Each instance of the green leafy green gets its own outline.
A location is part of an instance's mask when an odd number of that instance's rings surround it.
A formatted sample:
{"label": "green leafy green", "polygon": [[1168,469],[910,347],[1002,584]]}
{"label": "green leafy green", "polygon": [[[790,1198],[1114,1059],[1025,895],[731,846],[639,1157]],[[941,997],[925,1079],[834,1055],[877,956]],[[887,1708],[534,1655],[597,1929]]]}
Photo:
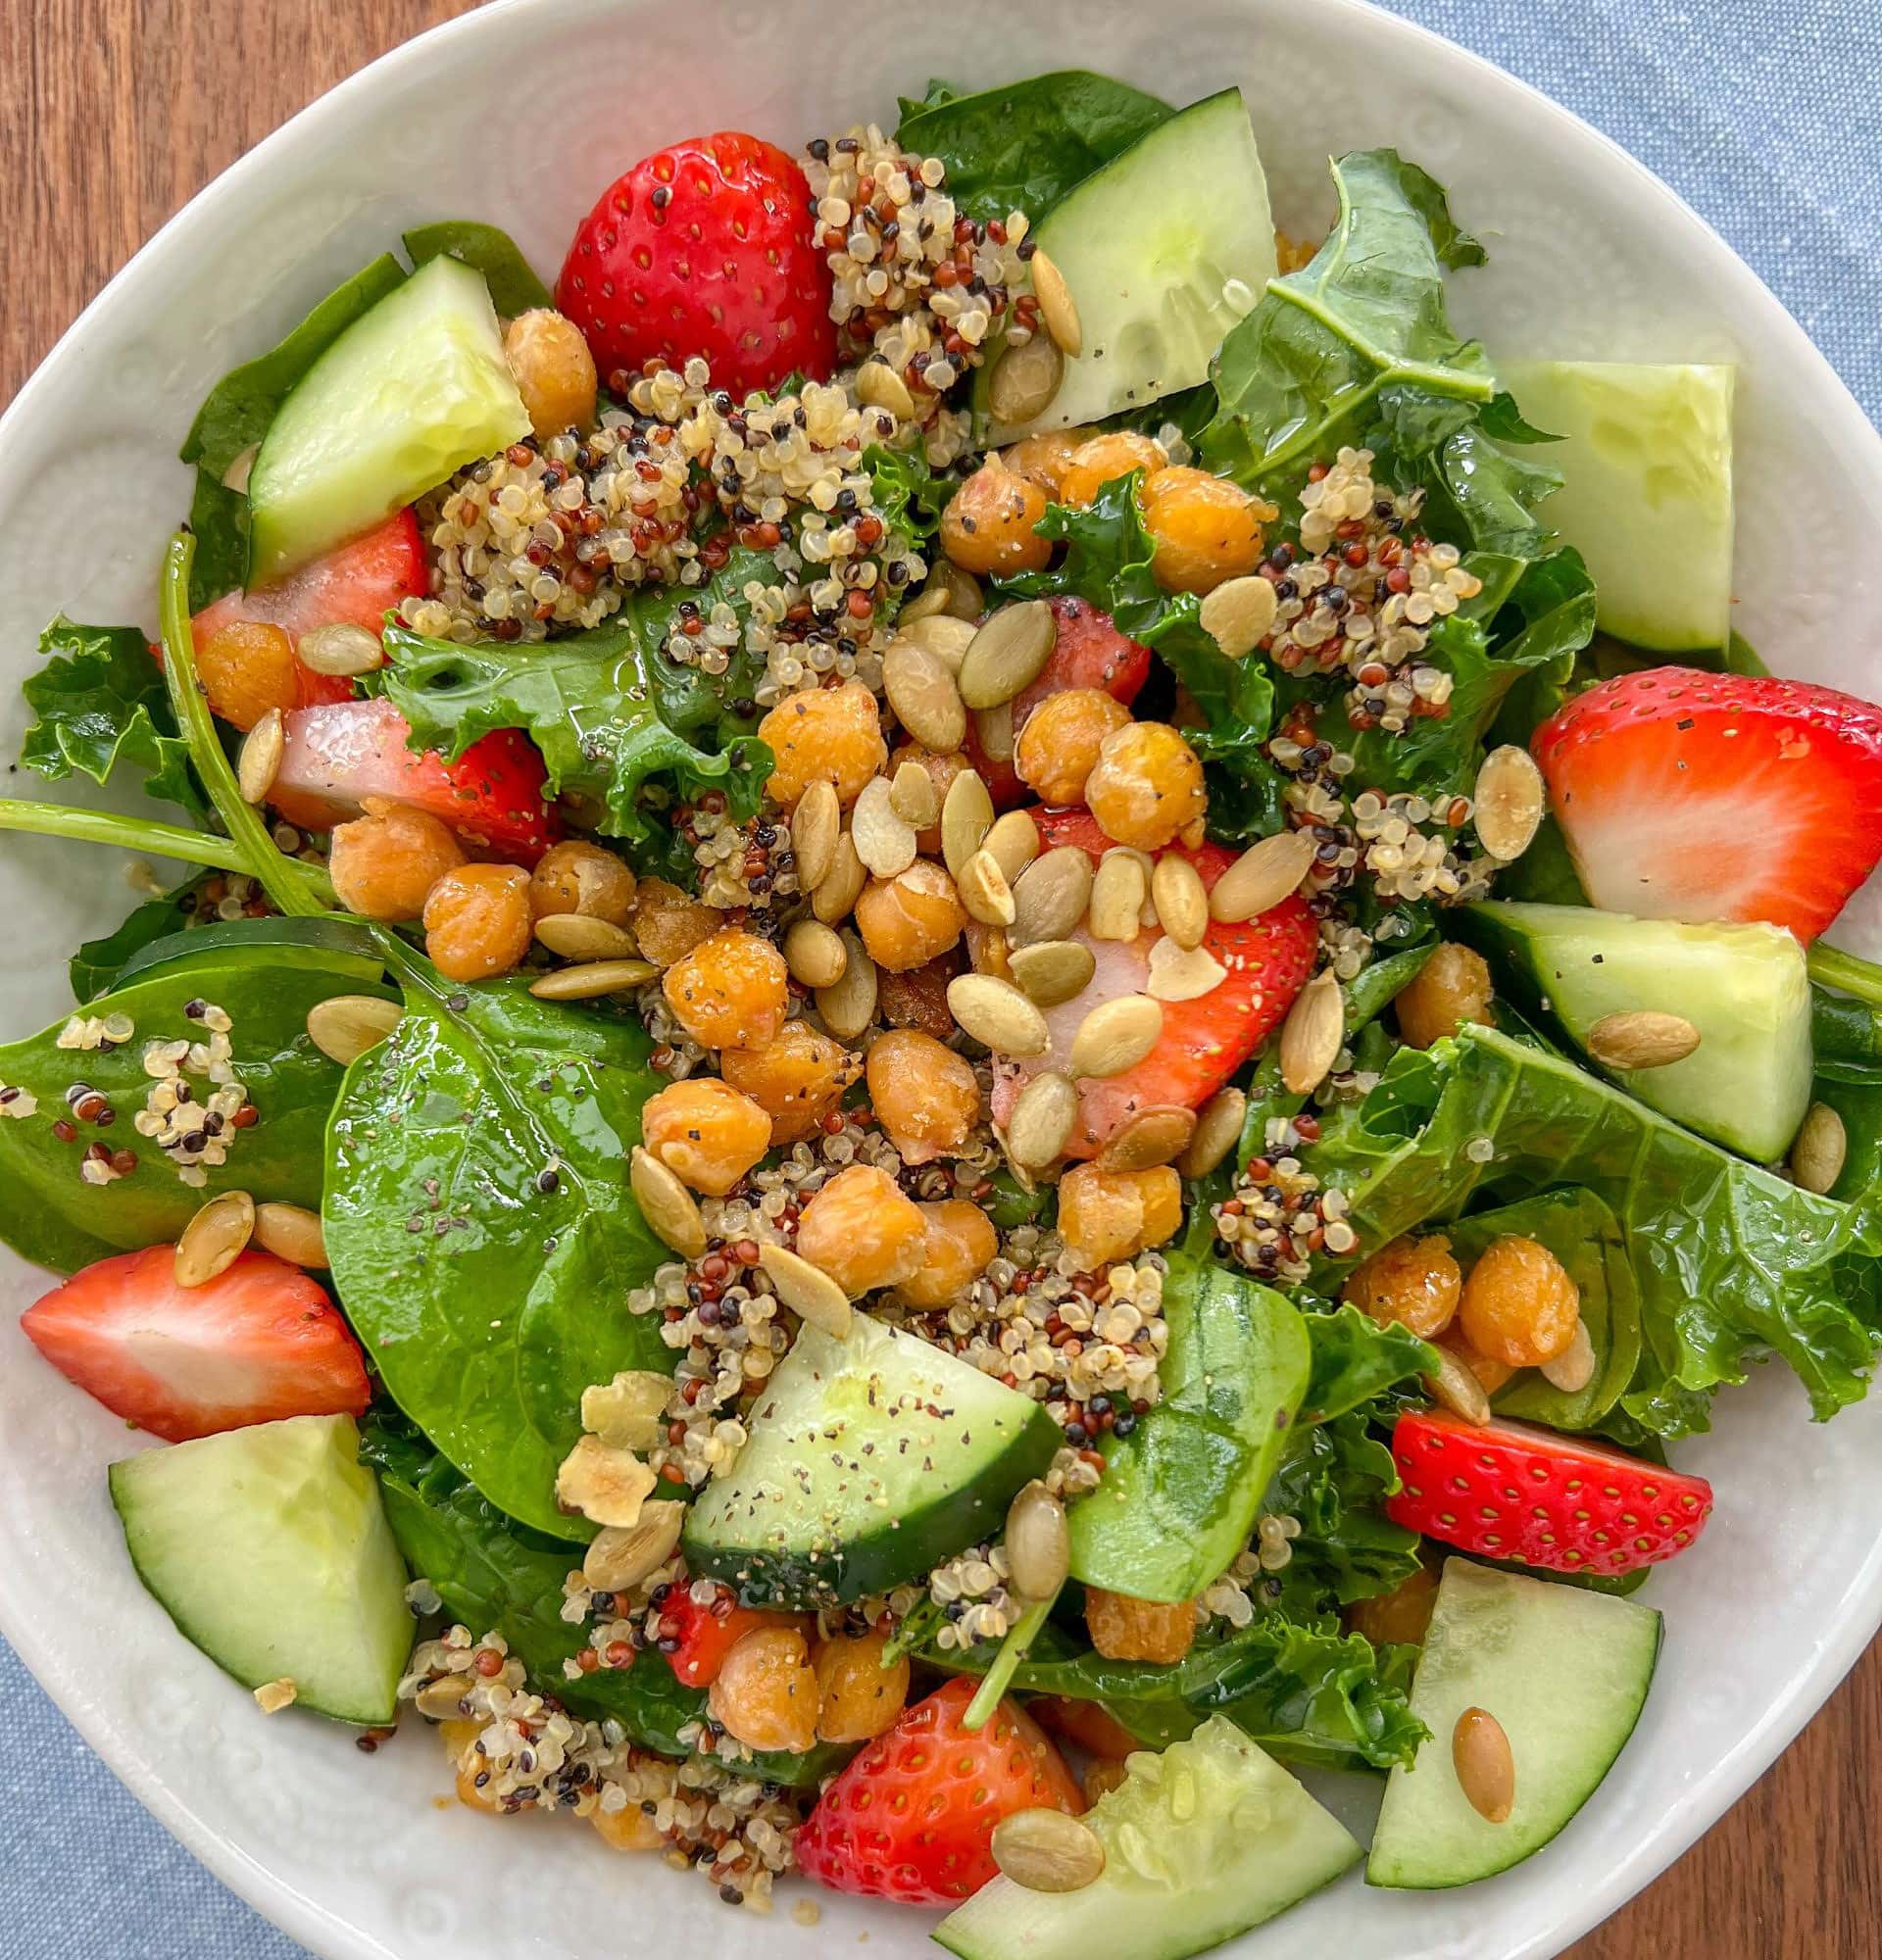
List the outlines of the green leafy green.
{"label": "green leafy green", "polygon": [[250,549],[250,513],[247,495],[198,466],[187,525],[198,546],[190,572],[189,607],[194,613],[246,583]]}
{"label": "green leafy green", "polygon": [[435,257],[448,256],[482,273],[497,314],[510,317],[553,306],[553,298],[512,238],[498,227],[470,220],[446,220],[407,230],[402,241],[415,270]]}
{"label": "green leafy green", "polygon": [[959,485],[954,477],[934,473],[920,449],[891,449],[873,443],[863,453],[862,466],[871,478],[873,507],[889,529],[918,543],[936,535],[943,514]]}
{"label": "green leafy green", "polygon": [[1264,1514],[1295,1517],[1302,1528],[1287,1565],[1262,1582],[1256,1595],[1296,1620],[1313,1621],[1343,1605],[1392,1590],[1412,1575],[1418,1562],[1419,1534],[1394,1523],[1384,1512],[1382,1499],[1398,1490],[1400,1483],[1390,1447],[1360,1411],[1299,1430],[1262,1505]]}
{"label": "green leafy green", "polygon": [[68,961],[68,974],[74,1001],[88,1002],[118,983],[128,960],[139,952],[183,930],[189,923],[195,895],[205,874],[196,874],[168,892],[151,897],[136,906],[113,932],[82,943]]}
{"label": "green leafy green", "polygon": [[640,1133],[640,1105],[661,1081],[646,1064],[650,1042],[637,1019],[536,1001],[518,978],[458,991],[390,934],[380,936],[385,959],[404,989],[405,1013],[394,1034],[352,1065],[328,1129],[323,1222],[333,1282],[396,1401],[451,1461],[505,1512],[559,1539],[593,1535],[556,1507],[555,1472],[580,1436],[581,1392],[624,1368],[670,1369],[657,1320],[631,1314],[625,1299],[669,1255],[642,1220],[627,1189],[626,1159]]}
{"label": "green leafy green", "polygon": [[[1882,1085],[1882,1013],[1869,1004],[1813,984],[1811,991],[1811,1026],[1815,1070],[1819,1077],[1855,1084]],[[1812,949],[1813,961],[1818,950]]]}
{"label": "green leafy green", "polygon": [[938,157],[947,168],[946,191],[963,214],[981,221],[1004,220],[1016,208],[1035,223],[1075,185],[1174,114],[1170,106],[1127,84],[1085,71],[1065,70],[966,96],[935,82],[920,104],[904,103],[898,142],[913,155]]}
{"label": "green leafy green", "polygon": [[1436,1367],[1437,1358],[1430,1348],[1401,1325],[1376,1323],[1355,1306],[1346,1304],[1324,1311],[1307,1311],[1302,1315],[1312,1348],[1312,1373],[1301,1410],[1302,1425],[1329,1423],[1363,1407],[1388,1389]]}

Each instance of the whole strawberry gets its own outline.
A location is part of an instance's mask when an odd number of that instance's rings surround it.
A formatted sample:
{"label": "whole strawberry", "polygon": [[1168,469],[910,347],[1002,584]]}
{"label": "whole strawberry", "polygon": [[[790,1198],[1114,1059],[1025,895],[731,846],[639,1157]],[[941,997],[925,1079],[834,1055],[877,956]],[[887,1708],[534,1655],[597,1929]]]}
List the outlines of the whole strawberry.
{"label": "whole strawberry", "polygon": [[576,232],[558,280],[557,305],[581,327],[604,376],[657,360],[677,368],[696,355],[708,360],[715,384],[738,397],[771,386],[793,371],[827,379],[835,361],[835,327],[829,317],[830,276],[813,237],[810,186],[785,151],[746,133],[724,132],[669,145],[633,166],[605,192]]}

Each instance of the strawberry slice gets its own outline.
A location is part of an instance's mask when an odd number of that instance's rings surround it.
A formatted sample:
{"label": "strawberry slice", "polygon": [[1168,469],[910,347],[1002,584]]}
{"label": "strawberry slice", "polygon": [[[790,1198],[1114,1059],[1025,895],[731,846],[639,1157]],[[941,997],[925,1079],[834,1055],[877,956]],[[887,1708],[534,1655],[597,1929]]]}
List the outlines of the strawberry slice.
{"label": "strawberry slice", "polygon": [[732,1589],[720,1586],[717,1600],[706,1606],[693,1599],[687,1583],[672,1587],[659,1602],[657,1644],[669,1659],[675,1677],[688,1688],[709,1687],[716,1681],[732,1646],[748,1633],[768,1627],[786,1627],[801,1624],[790,1616],[741,1607]]}
{"label": "strawberry slice", "polygon": [[1664,666],[1610,680],[1573,699],[1536,731],[1531,744],[1584,888],[1598,908],[1696,923],[1760,920],[1788,928],[1807,943],[1826,928],[1882,858],[1882,709],[1832,689],[1774,677],[1723,675]]}
{"label": "strawberry slice", "polygon": [[[1088,688],[1103,690],[1127,707],[1133,702],[1150,674],[1151,651],[1117,630],[1109,613],[1076,597],[1059,596],[1050,601],[1058,628],[1054,650],[1040,675],[1014,701],[1014,732],[1015,737],[1032,711],[1049,696],[1067,689]],[[997,808],[1009,808],[1025,801],[1029,794],[1010,761],[996,762],[986,756],[971,718],[963,749],[986,784]]]}
{"label": "strawberry slice", "polygon": [[303,1271],[266,1252],[246,1250],[220,1276],[189,1290],[175,1284],[173,1247],[160,1246],[96,1261],[39,1299],[22,1316],[22,1329],[53,1366],[118,1415],[169,1442],[180,1442],[289,1416],[365,1412],[371,1394],[361,1348],[323,1290]]}
{"label": "strawberry slice", "polygon": [[1569,1573],[1624,1574],[1673,1557],[1696,1542],[1713,1506],[1710,1484],[1594,1443],[1505,1419],[1480,1428],[1435,1411],[1401,1415],[1391,1445],[1403,1488],[1385,1501],[1393,1521],[1476,1554]]}
{"label": "strawberry slice", "polygon": [[1077,1816],[1086,1804],[1063,1758],[1033,1722],[1011,1698],[1001,1701],[992,1718],[975,1733],[960,1726],[979,1683],[958,1678],[905,1711],[888,1732],[868,1743],[825,1789],[794,1842],[796,1862],[810,1877],[830,1888],[916,1905],[952,1904],[970,1896],[997,1874],[990,1847],[994,1825],[1020,1809],[1055,1808]]}
{"label": "strawberry slice", "polygon": [[360,814],[365,798],[376,796],[428,810],[452,827],[468,845],[500,858],[532,865],[559,834],[559,826],[544,798],[545,769],[540,755],[520,730],[499,729],[478,739],[455,761],[408,747],[409,725],[392,702],[374,698],[295,710],[285,717],[285,746],[270,801],[285,820],[309,830],[324,830]]}
{"label": "strawberry slice", "polygon": [[[1079,1083],[1080,1114],[1065,1150],[1073,1157],[1092,1157],[1123,1123],[1145,1107],[1199,1107],[1256,1053],[1284,1017],[1313,969],[1318,929],[1301,897],[1292,895],[1266,912],[1239,925],[1212,921],[1202,945],[1228,972],[1213,990],[1193,1000],[1164,1003],[1164,1029],[1157,1045],[1141,1062],[1114,1077]],[[1042,1069],[1065,1070],[1073,1035],[1089,1011],[1113,998],[1148,990],[1152,952],[1164,935],[1152,928],[1127,943],[1093,939],[1081,929],[1072,935],[1090,948],[1098,965],[1093,979],[1077,997],[1046,1011],[1051,1046],[1036,1058],[997,1057],[992,1113],[1003,1126],[1027,1080]],[[1097,860],[1113,846],[1087,810],[1035,811],[1044,850],[1075,844]],[[1235,861],[1236,853],[1210,843],[1190,852],[1170,847],[1195,865],[1207,889]]]}

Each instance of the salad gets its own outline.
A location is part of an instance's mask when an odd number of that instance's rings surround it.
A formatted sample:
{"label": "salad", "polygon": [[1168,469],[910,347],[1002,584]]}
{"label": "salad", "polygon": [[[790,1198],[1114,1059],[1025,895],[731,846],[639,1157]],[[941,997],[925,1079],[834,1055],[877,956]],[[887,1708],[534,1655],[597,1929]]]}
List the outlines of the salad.
{"label": "salad", "polygon": [[[1265,1921],[1362,1860],[1370,1885],[1422,1889],[1479,1881],[1541,1850],[1594,1793],[1635,1728],[1661,1649],[1652,1569],[1700,1545],[1715,1493],[1680,1459],[1756,1362],[1786,1363],[1823,1420],[1863,1395],[1882,1326],[1882,971],[1820,939],[1882,856],[1882,708],[1771,675],[1731,628],[1731,369],[1498,359],[1450,325],[1446,286],[1486,259],[1430,175],[1389,148],[1339,156],[1324,236],[1277,233],[1247,106],[1234,88],[1181,109],[1096,74],[926,94],[795,154],[741,132],[666,145],[601,191],[549,289],[503,232],[467,220],[413,230],[209,393],[181,445],[195,484],[145,627],[52,621],[28,679],[27,769],[148,792],[149,816],[8,800],[0,826],[131,853],[146,895],[72,956],[73,1012],[0,1049],[0,1238],[61,1278],[23,1319],[38,1354],[147,1441],[109,1472],[131,1562],[180,1631],[260,1703],[351,1724],[370,1754],[406,1722],[437,1729],[464,1803],[496,1817],[547,1810],[765,1910],[781,1876],[946,1913],[933,1936],[966,1960],[1179,1960]],[[1368,1850],[1295,1777],[1304,1766],[1382,1786]]]}

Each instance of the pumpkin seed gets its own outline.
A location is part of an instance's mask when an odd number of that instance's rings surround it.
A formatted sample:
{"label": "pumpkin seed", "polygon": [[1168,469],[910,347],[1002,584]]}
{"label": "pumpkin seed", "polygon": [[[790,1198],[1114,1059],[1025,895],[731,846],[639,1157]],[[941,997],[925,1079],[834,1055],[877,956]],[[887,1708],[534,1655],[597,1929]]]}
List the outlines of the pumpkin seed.
{"label": "pumpkin seed", "polygon": [[1515,1793],[1515,1770],[1509,1737],[1498,1719],[1481,1708],[1468,1707],[1460,1715],[1453,1731],[1452,1754],[1459,1785],[1474,1810],[1489,1823],[1506,1824],[1512,1813]]}
{"label": "pumpkin seed", "polygon": [[255,1229],[256,1207],[251,1196],[243,1191],[227,1191],[209,1200],[195,1212],[177,1240],[173,1257],[174,1280],[179,1287],[191,1289],[202,1286],[227,1269],[247,1247]]}
{"label": "pumpkin seed", "polygon": [[237,786],[243,801],[252,806],[262,805],[273,787],[283,758],[285,742],[283,716],[278,709],[270,708],[254,724],[243,739],[237,759]]}
{"label": "pumpkin seed", "polygon": [[1149,958],[1149,978],[1145,990],[1155,999],[1170,1003],[1199,999],[1213,991],[1227,976],[1227,969],[1203,946],[1184,949],[1166,936],[1154,943]]}
{"label": "pumpkin seed", "polygon": [[999,817],[985,839],[983,847],[993,855],[1008,881],[1011,885],[1040,854],[1041,840],[1037,825],[1031,814],[1024,810],[1015,810]]}
{"label": "pumpkin seed", "polygon": [[1064,377],[1064,356],[1054,337],[1036,332],[1022,344],[1009,344],[995,361],[988,381],[987,405],[994,421],[1011,427],[1029,422],[1046,412],[1059,391]]}
{"label": "pumpkin seed", "polygon": [[1012,702],[1007,702],[992,708],[975,710],[973,716],[975,737],[984,755],[992,761],[1012,762],[1016,753],[1016,737]]}
{"label": "pumpkin seed", "polygon": [[562,957],[582,960],[620,959],[637,957],[636,941],[621,927],[580,912],[547,913],[535,924],[535,938],[550,952]]}
{"label": "pumpkin seed", "polygon": [[1162,1004],[1142,994],[1119,996],[1095,1007],[1086,1015],[1074,1035],[1069,1054],[1068,1069],[1074,1077],[1110,1078],[1137,1064],[1152,1051],[1162,1034],[1164,1015]]}
{"label": "pumpkin seed", "polygon": [[846,956],[843,970],[835,981],[817,990],[814,998],[828,1031],[842,1041],[858,1039],[875,1015],[879,979],[877,970],[855,932],[845,931],[838,936]]}
{"label": "pumpkin seed", "polygon": [[951,595],[945,582],[931,581],[922,591],[904,605],[896,618],[897,630],[904,632],[921,620],[947,612]]}
{"label": "pumpkin seed", "polygon": [[348,1066],[361,1055],[386,1039],[398,1025],[404,1011],[398,1003],[362,995],[337,995],[317,1004],[307,1015],[307,1032],[315,1047],[341,1066]]}
{"label": "pumpkin seed", "polygon": [[1574,1336],[1568,1348],[1563,1352],[1541,1364],[1540,1372],[1551,1385],[1566,1394],[1578,1394],[1587,1387],[1594,1375],[1598,1359],[1585,1322],[1577,1321]]}
{"label": "pumpkin seed", "polygon": [[760,1246],[760,1261],[785,1304],[797,1312],[804,1321],[838,1340],[849,1335],[855,1314],[848,1296],[835,1278],[790,1250],[766,1242]]}
{"label": "pumpkin seed", "polygon": [[1044,853],[1025,869],[1015,884],[1015,916],[1010,936],[1015,948],[1041,942],[1068,939],[1084,918],[1093,894],[1094,872],[1090,858],[1083,849],[1064,845]]}
{"label": "pumpkin seed", "polygon": [[833,783],[821,778],[808,787],[792,814],[790,825],[793,856],[800,889],[806,893],[814,893],[829,874],[835,862],[842,827],[840,803]]}
{"label": "pumpkin seed", "polygon": [[1546,789],[1540,769],[1525,748],[1506,744],[1489,752],[1481,765],[1474,786],[1474,821],[1479,839],[1490,856],[1507,862],[1518,858],[1527,851],[1537,832],[1546,808]]}
{"label": "pumpkin seed", "polygon": [[1273,582],[1258,573],[1227,580],[1204,597],[1198,617],[1204,629],[1212,635],[1224,657],[1237,661],[1255,650],[1273,630],[1279,606]]}
{"label": "pumpkin seed", "polygon": [[1230,1087],[1217,1092],[1200,1110],[1193,1138],[1176,1162],[1181,1175],[1187,1180],[1200,1180],[1219,1165],[1239,1141],[1245,1122],[1248,1099],[1244,1091]]}
{"label": "pumpkin seed", "polygon": [[989,973],[1004,979],[1012,980],[1011,951],[1007,929],[1000,926],[989,926],[973,920],[966,933],[971,966],[976,972]]}
{"label": "pumpkin seed", "polygon": [[1150,890],[1141,860],[1128,851],[1108,851],[1098,866],[1091,892],[1088,930],[1093,938],[1114,942],[1134,941],[1141,928],[1141,913]]}
{"label": "pumpkin seed", "polygon": [[878,776],[867,784],[857,799],[852,814],[851,834],[859,859],[876,877],[893,878],[911,867],[917,854],[916,832],[893,809],[891,786],[886,778]]}
{"label": "pumpkin seed", "polygon": [[708,1236],[697,1201],[672,1170],[640,1145],[631,1152],[629,1173],[630,1189],[648,1226],[663,1243],[689,1260],[703,1255]]}
{"label": "pumpkin seed", "polygon": [[799,918],[786,933],[781,947],[790,975],[805,986],[815,990],[832,987],[841,979],[847,967],[848,956],[844,941],[834,929],[813,918]]}
{"label": "pumpkin seed", "polygon": [[1675,1063],[1696,1052],[1702,1038],[1694,1024],[1679,1015],[1652,1010],[1630,1010],[1604,1015],[1588,1031],[1586,1046],[1590,1056],[1605,1067],[1619,1071],[1654,1068]]}
{"label": "pumpkin seed", "polygon": [[812,894],[812,909],[817,918],[825,924],[834,924],[849,915],[867,881],[867,874],[858,854],[852,834],[844,831],[838,838],[830,869]]}
{"label": "pumpkin seed", "polygon": [[571,1001],[595,999],[639,988],[661,972],[652,962],[637,957],[597,960],[559,969],[532,982],[529,990],[535,998],[557,1001]]}
{"label": "pumpkin seed", "polygon": [[1077,997],[1091,981],[1095,972],[1095,956],[1088,946],[1074,940],[1041,941],[1013,951],[1008,957],[1013,979],[1036,1004],[1046,1009]]}
{"label": "pumpkin seed", "polygon": [[956,611],[934,614],[902,628],[906,637],[940,660],[957,681],[965,657],[978,630],[971,617],[964,617]]}
{"label": "pumpkin seed", "polygon": [[916,414],[912,394],[901,376],[886,361],[870,360],[860,366],[855,377],[857,398],[863,405],[886,411],[900,421],[913,420]]}
{"label": "pumpkin seed", "polygon": [[252,1241],[263,1250],[303,1268],[325,1269],[328,1264],[323,1242],[323,1229],[319,1214],[305,1207],[282,1201],[269,1201],[256,1204]]}
{"label": "pumpkin seed", "polygon": [[1106,1862],[1105,1845],[1087,1824],[1058,1809],[1039,1808],[1014,1812],[993,1829],[990,1851],[1001,1874],[1030,1891],[1064,1893],[1084,1889],[1102,1876]]}
{"label": "pumpkin seed", "polygon": [[1196,1112],[1177,1106],[1155,1106],[1138,1111],[1109,1138],[1097,1161],[1107,1170],[1133,1171],[1169,1164],[1179,1157],[1191,1141],[1197,1128]]}
{"label": "pumpkin seed", "polygon": [[445,1675],[427,1683],[413,1694],[413,1704],[417,1712],[432,1720],[443,1722],[460,1718],[466,1713],[465,1698],[479,1679],[472,1670]]}
{"label": "pumpkin seed", "polygon": [[1033,600],[1002,608],[979,629],[966,653],[959,673],[960,693],[967,708],[984,710],[1010,702],[1038,677],[1056,646],[1057,622],[1049,602]]}
{"label": "pumpkin seed", "polygon": [[1150,882],[1150,892],[1163,931],[1180,947],[1187,950],[1199,947],[1206,936],[1210,922],[1208,896],[1198,871],[1186,858],[1168,853],[1157,861]]}
{"label": "pumpkin seed", "polygon": [[1209,894],[1212,917],[1222,922],[1242,922],[1259,915],[1281,902],[1299,887],[1312,865],[1316,848],[1312,838],[1303,832],[1285,831],[1260,841],[1243,854],[1216,882]]}
{"label": "pumpkin seed", "polygon": [[1294,1003],[1282,1026],[1279,1051],[1280,1071],[1284,1085],[1292,1094],[1310,1094],[1326,1078],[1344,1044],[1344,1003],[1337,979],[1329,967],[1313,977]]}
{"label": "pumpkin seed", "polygon": [[1834,1188],[1846,1164],[1848,1152],[1847,1130],[1840,1113],[1826,1103],[1816,1102],[1808,1111],[1790,1152],[1790,1165],[1794,1179],[1802,1189],[1825,1196]]}
{"label": "pumpkin seed", "polygon": [[247,446],[234,457],[223,473],[222,480],[225,487],[246,494],[252,471],[253,465],[259,453],[259,443]]}
{"label": "pumpkin seed", "polygon": [[900,764],[891,780],[891,804],[897,814],[920,832],[934,826],[938,820],[940,805],[932,777],[920,762],[911,760]]}
{"label": "pumpkin seed", "polygon": [[1065,355],[1075,358],[1082,352],[1082,326],[1078,309],[1063,274],[1054,262],[1042,251],[1035,249],[1030,265],[1032,287],[1039,304],[1039,314],[1049,335]]}
{"label": "pumpkin seed", "polygon": [[943,858],[950,874],[958,879],[973,855],[981,849],[994,824],[994,808],[984,782],[976,770],[966,769],[953,779],[944,798],[941,812]]}
{"label": "pumpkin seed", "polygon": [[958,894],[969,916],[984,924],[1004,927],[1012,923],[1015,912],[1013,894],[998,860],[990,850],[983,848],[968,859],[957,881]]}
{"label": "pumpkin seed", "polygon": [[334,623],[319,626],[301,636],[294,647],[297,660],[309,668],[323,675],[350,677],[376,670],[385,661],[379,635],[356,623]]}
{"label": "pumpkin seed", "polygon": [[676,1548],[689,1506],[677,1500],[651,1499],[643,1502],[639,1519],[632,1527],[604,1526],[587,1547],[582,1562],[582,1574],[590,1589],[614,1592],[636,1585],[666,1564]]}
{"label": "pumpkin seed", "polygon": [[996,1120],[990,1124],[994,1138],[1006,1158],[1009,1170],[1019,1189],[1029,1197],[1035,1195],[1038,1189],[1038,1183],[1026,1166],[1014,1156],[1008,1134]]}
{"label": "pumpkin seed", "polygon": [[1015,1161],[1029,1169],[1042,1168],[1056,1160],[1062,1152],[1076,1121],[1079,1103],[1077,1091],[1069,1077],[1058,1071],[1043,1071],[1030,1079],[1014,1104],[1007,1128],[1007,1152]]}
{"label": "pumpkin seed", "polygon": [[897,636],[882,656],[883,690],[895,714],[915,740],[933,754],[950,754],[960,749],[966,732],[966,711],[953,673],[941,658],[908,637]]}
{"label": "pumpkin seed", "polygon": [[982,589],[976,577],[946,558],[937,561],[930,575],[929,584],[945,584],[949,594],[949,612],[953,617],[968,623],[977,623],[987,611]]}
{"label": "pumpkin seed", "polygon": [[1438,1369],[1422,1377],[1423,1384],[1436,1401],[1459,1419],[1477,1427],[1485,1426],[1492,1420],[1489,1400],[1480,1381],[1466,1365],[1443,1347],[1433,1345],[1439,1359]]}
{"label": "pumpkin seed", "polygon": [[1039,1008],[1014,985],[989,975],[971,973],[956,977],[947,987],[947,1002],[957,1023],[971,1037],[996,1053],[1023,1058],[1044,1054],[1050,1045],[1049,1029]]}
{"label": "pumpkin seed", "polygon": [[1041,1482],[1035,1479],[1023,1486],[1014,1498],[1007,1517],[1005,1542],[1012,1584],[1024,1598],[1039,1602],[1053,1598],[1067,1580],[1069,1564],[1069,1539],[1065,1507]]}

